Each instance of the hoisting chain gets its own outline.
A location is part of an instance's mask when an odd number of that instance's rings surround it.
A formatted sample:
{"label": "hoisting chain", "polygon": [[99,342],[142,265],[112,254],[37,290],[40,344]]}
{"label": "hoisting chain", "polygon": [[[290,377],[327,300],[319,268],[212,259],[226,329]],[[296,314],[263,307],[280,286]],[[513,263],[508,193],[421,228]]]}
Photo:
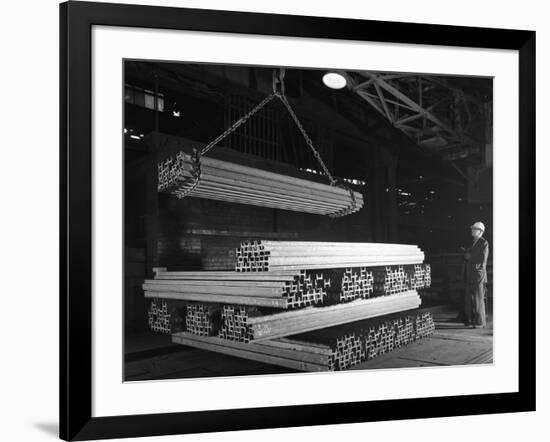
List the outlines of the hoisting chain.
{"label": "hoisting chain", "polygon": [[[351,205],[347,208],[338,211],[328,215],[331,218],[341,217],[354,212],[357,206],[354,191],[341,183],[331,174],[318,151],[315,147],[311,139],[285,96],[284,83],[284,69],[280,69],[279,77],[277,77],[274,70],[273,75],[273,91],[283,104],[294,121],[314,156],[328,178],[331,185],[342,188],[350,192]],[[279,90],[277,90],[277,84],[279,84]]]}
{"label": "hoisting chain", "polygon": [[275,92],[265,98],[256,106],[246,114],[236,121],[226,130],[215,139],[202,149],[199,153],[199,157],[205,154],[221,141],[225,138],[230,135],[237,130],[240,126],[246,122],[255,114],[271,101],[276,96]]}
{"label": "hoisting chain", "polygon": [[277,95],[288,111],[312,152],[314,156],[328,178],[331,185],[337,185],[338,180],[334,178],[328,169],[323,160],[319,152],[315,148],[311,139],[302,125],[298,118],[294,112],[287,99],[285,95]]}
{"label": "hoisting chain", "polygon": [[330,172],[324,162],[320,154],[315,147],[311,139],[287,99],[285,93],[284,80],[285,72],[284,68],[280,68],[278,76],[275,70],[273,72],[273,92],[280,100],[283,104],[294,121],[314,156],[326,175],[331,185],[339,187],[349,191],[351,200],[351,205],[346,208],[328,215],[329,217],[334,218],[344,216],[355,211],[357,206],[355,195],[352,189],[339,182]]}

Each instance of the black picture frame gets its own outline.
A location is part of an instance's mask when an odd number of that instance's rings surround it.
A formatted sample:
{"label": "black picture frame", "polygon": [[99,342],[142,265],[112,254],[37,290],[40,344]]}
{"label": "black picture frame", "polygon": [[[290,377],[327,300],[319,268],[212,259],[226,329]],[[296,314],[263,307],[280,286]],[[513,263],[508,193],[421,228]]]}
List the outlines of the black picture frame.
{"label": "black picture frame", "polygon": [[[466,27],[268,14],[84,2],[71,2],[60,4],[60,344],[60,438],[67,440],[83,440],[314,425],[528,411],[535,411],[535,296],[535,290],[535,31]],[[92,417],[92,228],[91,29],[95,25],[203,31],[300,37],[516,50],[519,54],[519,285],[528,296],[519,296],[519,392],[507,393],[343,403],[140,415]]]}

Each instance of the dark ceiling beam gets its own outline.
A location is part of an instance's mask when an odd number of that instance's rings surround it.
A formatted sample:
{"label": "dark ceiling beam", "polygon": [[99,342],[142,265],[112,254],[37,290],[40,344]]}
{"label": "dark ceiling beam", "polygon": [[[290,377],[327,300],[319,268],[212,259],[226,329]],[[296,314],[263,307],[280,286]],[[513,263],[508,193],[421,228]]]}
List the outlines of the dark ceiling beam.
{"label": "dark ceiling beam", "polygon": [[[372,146],[398,148],[402,153],[409,152],[406,157],[416,163],[430,167],[436,167],[453,174],[453,169],[432,154],[420,151],[413,142],[387,120],[383,108],[381,116],[377,116],[368,106],[364,108],[366,118],[358,118],[355,108],[361,104],[361,98],[355,94],[329,92],[321,82],[312,89],[310,81],[310,89],[304,89],[302,97],[297,100],[290,97],[289,100],[299,115],[306,115],[324,125],[329,125],[339,132],[349,134],[347,141],[355,140],[353,146],[358,153]],[[265,94],[239,83],[230,80],[216,73],[208,71],[208,65],[192,64],[133,62],[131,74],[143,80],[152,82],[155,75],[159,75],[162,80],[168,82],[168,87],[180,93],[197,94],[203,97],[207,95],[220,101],[228,89],[253,100],[263,98]],[[353,100],[357,100],[352,107]],[[258,68],[264,70],[269,68]]]}

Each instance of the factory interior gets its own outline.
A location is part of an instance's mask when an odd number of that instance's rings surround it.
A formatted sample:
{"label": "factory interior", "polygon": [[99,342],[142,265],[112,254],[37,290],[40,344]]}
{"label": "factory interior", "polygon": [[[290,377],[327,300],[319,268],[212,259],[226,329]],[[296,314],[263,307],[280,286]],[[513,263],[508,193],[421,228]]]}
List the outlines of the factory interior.
{"label": "factory interior", "polygon": [[[124,60],[124,321],[125,381],[460,365],[493,363],[492,180],[492,79],[435,74]],[[465,294],[468,286],[465,255],[472,244],[471,225],[483,222],[483,237],[489,245],[483,301],[486,324],[478,329],[464,324]]]}

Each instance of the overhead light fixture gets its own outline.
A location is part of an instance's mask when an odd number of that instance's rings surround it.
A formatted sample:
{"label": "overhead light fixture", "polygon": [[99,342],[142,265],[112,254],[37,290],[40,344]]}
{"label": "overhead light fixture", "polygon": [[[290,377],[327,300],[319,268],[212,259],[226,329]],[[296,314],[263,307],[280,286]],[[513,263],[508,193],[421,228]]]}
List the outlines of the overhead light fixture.
{"label": "overhead light fixture", "polygon": [[341,74],[334,72],[327,72],[322,79],[324,84],[328,87],[332,89],[340,89],[344,88],[347,84],[346,78]]}

